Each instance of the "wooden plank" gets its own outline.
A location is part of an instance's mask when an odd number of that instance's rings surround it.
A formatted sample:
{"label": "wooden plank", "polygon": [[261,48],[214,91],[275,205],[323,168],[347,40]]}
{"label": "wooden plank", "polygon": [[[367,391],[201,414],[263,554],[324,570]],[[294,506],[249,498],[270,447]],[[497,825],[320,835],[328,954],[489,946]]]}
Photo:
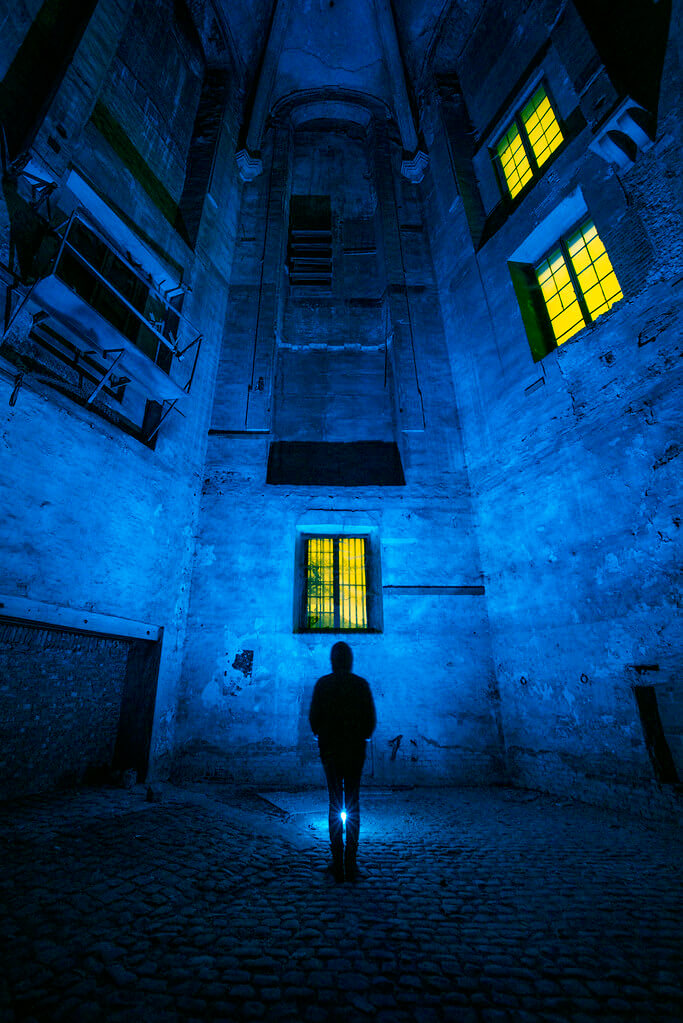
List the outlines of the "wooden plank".
{"label": "wooden plank", "polygon": [[63,629],[129,639],[141,639],[156,642],[161,638],[163,630],[160,626],[86,610],[63,607],[59,605],[15,596],[0,596],[0,619],[9,619],[27,624],[50,626]]}

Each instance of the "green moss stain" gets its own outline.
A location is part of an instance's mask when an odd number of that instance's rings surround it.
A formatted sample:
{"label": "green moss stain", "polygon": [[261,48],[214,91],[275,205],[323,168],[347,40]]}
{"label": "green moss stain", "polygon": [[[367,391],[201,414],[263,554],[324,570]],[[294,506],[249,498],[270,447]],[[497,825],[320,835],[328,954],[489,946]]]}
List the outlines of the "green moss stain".
{"label": "green moss stain", "polygon": [[106,140],[127,169],[138,182],[169,223],[176,227],[177,213],[177,205],[170,194],[145,161],[124,130],[104,104],[98,101],[91,118],[91,123]]}

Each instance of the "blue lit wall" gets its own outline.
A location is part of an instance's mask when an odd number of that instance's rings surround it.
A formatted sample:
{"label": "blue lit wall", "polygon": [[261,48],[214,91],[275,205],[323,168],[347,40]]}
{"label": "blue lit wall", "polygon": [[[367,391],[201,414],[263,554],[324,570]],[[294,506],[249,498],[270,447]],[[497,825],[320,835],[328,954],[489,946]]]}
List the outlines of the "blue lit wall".
{"label": "blue lit wall", "polygon": [[[444,168],[461,143],[452,133],[463,110],[461,99],[442,94],[431,104],[435,187],[431,193],[435,261],[475,504],[510,776],[524,784],[618,799],[634,785],[657,791],[635,696],[636,686],[655,686],[663,729],[681,772],[680,630],[675,620],[676,550],[679,527],[673,425],[678,420],[679,275],[681,263],[681,233],[669,169],[678,133],[672,50],[664,65],[655,144],[647,144],[634,164],[616,168],[587,145],[604,109],[613,101],[612,86],[604,72],[587,93],[579,93],[592,45],[578,17],[567,11],[555,29],[541,69],[574,136],[548,171],[503,218],[491,238],[477,236],[483,211],[457,203],[449,219],[444,212],[454,193]],[[553,244],[552,212],[579,194],[599,229],[625,294],[611,311],[539,362],[534,363],[507,262],[535,238],[541,247]],[[472,132],[482,141],[499,113],[497,96],[509,93],[532,57],[544,28],[530,13],[508,45],[499,37],[495,63],[484,73],[480,50],[494,45],[485,25],[453,65],[454,38],[445,30],[433,59],[459,71]],[[488,154],[479,147],[472,158],[489,212]],[[439,134],[439,103],[452,134]],[[505,5],[510,25],[518,15]]]}
{"label": "blue lit wall", "polygon": [[[499,781],[503,770],[498,697],[490,659],[485,597],[461,588],[483,589],[467,474],[419,191],[399,178],[400,149],[350,126],[322,126],[290,136],[283,132],[264,155],[273,165],[251,187],[259,198],[245,197],[237,237],[250,240],[239,247],[230,287],[240,317],[230,321],[219,369],[202,498],[177,733],[176,770],[181,778],[208,776],[261,783],[320,784],[321,776],[316,745],[307,722],[314,680],[328,671],[333,636],[295,630],[301,583],[295,564],[298,533],[314,530],[371,532],[381,569],[381,632],[349,635],[357,671],[370,679],[380,722],[369,753],[367,772],[378,783],[422,784]],[[244,429],[259,402],[270,405],[277,439],[334,442],[396,439],[402,456],[407,485],[351,487],[263,485],[269,436]],[[288,225],[287,212],[269,202],[268,188],[277,188],[287,180],[292,193],[330,194],[333,214],[333,281],[331,289],[289,287],[278,257]],[[271,318],[282,308],[273,373],[255,395],[248,386],[256,345],[252,326],[266,295]],[[387,256],[386,246],[397,241],[401,223],[411,280],[401,322],[386,297],[388,279],[406,291],[399,252]],[[396,324],[385,354],[382,348],[387,323]],[[273,342],[272,318],[264,327],[265,344]]]}
{"label": "blue lit wall", "polygon": [[[207,5],[99,0],[61,43],[29,123],[9,132],[9,146],[23,147],[49,186],[53,217],[74,207],[69,178],[75,169],[111,210],[102,229],[127,229],[186,290],[183,311],[203,336],[192,388],[148,447],[115,423],[116,403],[87,405],[74,374],[37,343],[29,305],[8,325],[0,352],[2,598],[155,626],[164,630],[152,749],[153,772],[185,779],[208,776],[265,784],[320,784],[321,775],[306,713],[314,680],[326,670],[334,636],[297,632],[297,536],[309,529],[371,533],[380,568],[381,631],[351,636],[357,668],[374,686],[379,722],[367,770],[379,784],[510,782],[614,802],[657,796],[657,777],[635,696],[651,686],[675,770],[683,771],[680,636],[674,617],[679,514],[676,507],[681,255],[680,206],[674,194],[680,139],[674,36],[666,49],[668,6],[662,2],[646,27],[649,58],[631,69],[600,30],[600,4],[475,4],[393,3],[402,63],[391,62],[370,0],[331,5],[291,3],[291,17],[271,20],[272,4],[232,2],[216,18]],[[532,354],[519,279],[571,221],[589,215],[598,227],[625,296],[611,311],[536,362]],[[405,474],[405,486],[305,486],[265,483],[270,442],[395,442]],[[567,142],[514,203],[504,197],[490,154],[525,90],[544,80],[562,121]],[[294,289],[288,279],[289,203],[292,195],[330,195],[332,214],[332,283],[327,293]],[[19,161],[2,182],[0,272],[7,309],[17,310],[31,226],[30,184]],[[35,33],[29,15],[19,8],[7,14],[0,57],[0,121],[8,116]],[[430,163],[420,184],[406,180],[401,132],[412,117]],[[263,113],[254,179],[242,181],[234,154],[244,150],[253,111]],[[34,712],[15,677],[1,727],[14,728]],[[637,12],[623,24],[637,38]],[[282,34],[264,49],[271,24]],[[398,74],[408,76],[403,107]]]}

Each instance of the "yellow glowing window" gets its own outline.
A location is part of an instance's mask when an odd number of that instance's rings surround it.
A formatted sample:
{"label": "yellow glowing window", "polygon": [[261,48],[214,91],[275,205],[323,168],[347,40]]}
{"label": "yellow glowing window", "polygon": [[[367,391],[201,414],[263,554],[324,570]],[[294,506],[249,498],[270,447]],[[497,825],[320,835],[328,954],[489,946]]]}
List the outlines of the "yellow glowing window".
{"label": "yellow glowing window", "polygon": [[362,537],[311,537],[307,539],[306,566],[307,581],[306,596],[306,628],[313,630],[367,630],[366,540]]}
{"label": "yellow glowing window", "polygon": [[563,134],[544,87],[541,85],[521,112],[521,119],[539,169],[563,141]]}
{"label": "yellow glowing window", "polygon": [[536,270],[536,274],[555,339],[558,345],[569,339],[572,335],[585,326],[585,320],[567,266],[562,250],[558,248],[539,264]]}
{"label": "yellow glowing window", "polygon": [[557,247],[536,266],[535,273],[556,344],[560,345],[608,309],[623,296],[614,270],[593,222],[589,219],[582,226],[560,241]]}
{"label": "yellow glowing window", "polygon": [[623,297],[622,291],[608,255],[592,221],[588,221],[567,239],[567,249],[590,319],[595,319]]}
{"label": "yellow glowing window", "polygon": [[564,137],[545,88],[541,85],[522,109],[496,146],[496,152],[505,182],[511,197],[515,197],[523,189],[562,142]]}

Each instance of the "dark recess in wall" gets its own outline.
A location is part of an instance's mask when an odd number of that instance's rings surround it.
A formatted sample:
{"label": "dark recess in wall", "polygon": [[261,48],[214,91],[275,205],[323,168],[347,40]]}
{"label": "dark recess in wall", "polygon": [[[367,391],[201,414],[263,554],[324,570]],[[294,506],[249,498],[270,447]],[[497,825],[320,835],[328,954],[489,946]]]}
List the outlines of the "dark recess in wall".
{"label": "dark recess in wall", "polygon": [[10,159],[14,159],[31,144],[36,134],[80,40],[96,5],[96,0],[45,0],[0,85],[0,123],[3,127]]}
{"label": "dark recess in wall", "polygon": [[362,441],[345,443],[323,442],[298,442],[275,442],[270,445],[267,476],[267,484],[346,486],[404,486],[405,480],[398,446],[394,442]]}
{"label": "dark recess in wall", "polygon": [[147,775],[161,647],[161,643],[153,643],[141,640],[131,642],[127,661],[121,703],[121,710],[112,764],[112,768],[121,770],[136,769],[139,782],[143,781]]}
{"label": "dark recess in wall", "polygon": [[209,187],[227,94],[227,73],[221,69],[207,69],[203,83],[186,166],[186,176],[175,222],[178,232],[194,247],[198,234],[204,200]]}
{"label": "dark recess in wall", "polygon": [[332,222],[330,195],[292,195],[290,199],[290,211],[288,257],[289,279],[291,285],[301,285],[315,287],[330,288],[332,280]]}

